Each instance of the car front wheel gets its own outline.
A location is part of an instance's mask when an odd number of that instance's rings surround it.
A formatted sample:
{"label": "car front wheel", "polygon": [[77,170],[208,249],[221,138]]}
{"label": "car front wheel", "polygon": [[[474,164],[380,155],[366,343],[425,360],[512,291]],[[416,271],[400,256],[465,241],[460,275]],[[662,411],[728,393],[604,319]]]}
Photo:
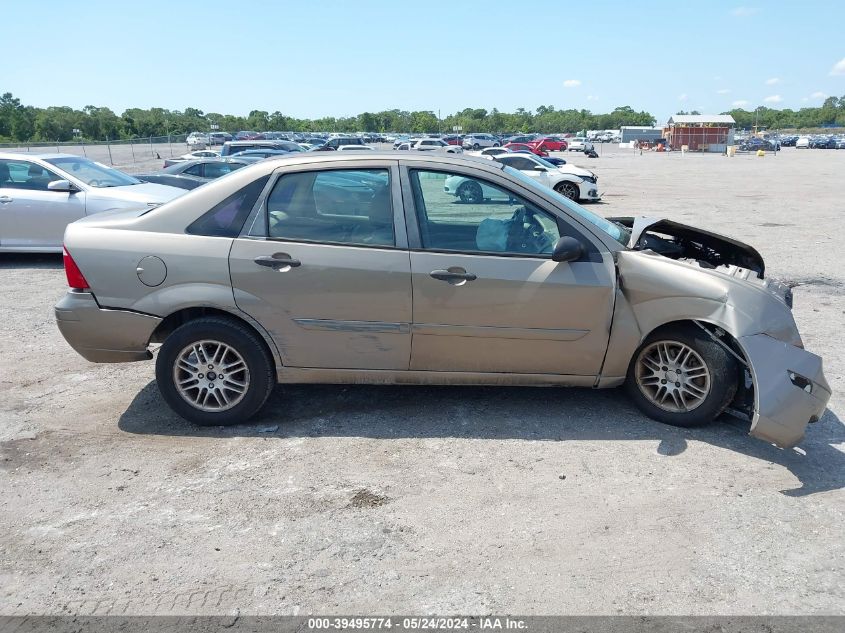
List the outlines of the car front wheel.
{"label": "car front wheel", "polygon": [[574,201],[578,201],[580,196],[580,192],[577,184],[565,181],[558,184],[555,188],[556,191],[567,198]]}
{"label": "car front wheel", "polygon": [[670,425],[688,427],[709,423],[724,411],[735,395],[739,378],[738,366],[734,357],[720,344],[693,326],[671,326],[657,331],[648,337],[635,354],[630,364],[625,388],[638,408],[651,418]]}
{"label": "car front wheel", "polygon": [[224,317],[205,317],[183,324],[165,339],[156,359],[156,380],[163,398],[177,414],[189,421],[202,426],[230,425],[245,422],[263,407],[275,384],[272,359],[257,334],[241,323]]}

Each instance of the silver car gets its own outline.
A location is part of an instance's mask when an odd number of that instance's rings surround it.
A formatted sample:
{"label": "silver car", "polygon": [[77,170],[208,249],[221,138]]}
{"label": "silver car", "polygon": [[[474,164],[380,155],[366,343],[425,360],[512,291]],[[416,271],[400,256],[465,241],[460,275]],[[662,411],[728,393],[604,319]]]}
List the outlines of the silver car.
{"label": "silver car", "polygon": [[179,188],[143,182],[124,173],[79,156],[64,154],[30,154],[0,153],[0,252],[62,252],[62,236],[68,224],[86,216],[113,209],[140,208],[146,210],[181,195],[185,191]]}
{"label": "silver car", "polygon": [[[605,220],[514,169],[491,160],[419,153],[349,152],[270,159],[232,173],[156,209],[105,213],[69,225],[65,238],[69,291],[54,309],[61,332],[73,348],[94,363],[152,359],[151,346],[159,343],[155,376],[164,399],[180,415],[202,426],[245,422],[263,406],[275,383],[382,383],[582,386],[596,388],[624,385],[634,402],[648,415],[667,424],[691,426],[710,422],[726,410],[749,421],[751,434],[784,447],[800,442],[807,424],[822,415],[830,394],[819,357],[805,350],[792,316],[790,290],[765,276],[763,259],[753,248],[731,239],[666,220],[645,218]],[[500,195],[465,202],[443,190],[446,182],[455,177],[472,180]]]}

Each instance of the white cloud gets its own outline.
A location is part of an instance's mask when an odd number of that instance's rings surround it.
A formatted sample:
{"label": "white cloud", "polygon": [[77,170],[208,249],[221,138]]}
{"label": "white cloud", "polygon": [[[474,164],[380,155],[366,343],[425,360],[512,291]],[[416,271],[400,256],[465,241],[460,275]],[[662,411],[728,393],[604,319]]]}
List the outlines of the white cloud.
{"label": "white cloud", "polygon": [[721,90],[717,90],[717,94],[719,94],[723,95],[728,94],[731,92],[730,89],[719,89]]}
{"label": "white cloud", "polygon": [[764,102],[769,103],[778,103],[782,102],[783,98],[779,95],[772,95],[764,98]]}
{"label": "white cloud", "polygon": [[752,7],[740,6],[731,10],[731,15],[738,17],[746,17],[754,15],[758,13],[760,9]]}
{"label": "white cloud", "polygon": [[568,79],[563,82],[563,86],[566,88],[573,88],[578,87],[581,85],[581,81],[576,79]]}
{"label": "white cloud", "polygon": [[775,77],[773,78],[767,79],[765,82],[766,85],[776,85],[780,83],[782,79]]}
{"label": "white cloud", "polygon": [[588,101],[594,101],[598,100],[598,96],[592,95],[588,95],[587,98]]}
{"label": "white cloud", "polygon": [[812,93],[809,97],[810,99],[817,100],[822,100],[827,99],[828,95],[820,91],[819,91]]}
{"label": "white cloud", "polygon": [[732,106],[739,108],[742,108],[749,105],[749,102],[746,100],[737,100],[732,102]]}
{"label": "white cloud", "polygon": [[809,100],[809,98],[808,97],[804,97],[800,100],[803,102],[808,102]]}
{"label": "white cloud", "polygon": [[832,68],[829,75],[845,75],[845,57],[843,59],[837,62]]}
{"label": "white cloud", "polygon": [[678,100],[684,102],[688,100],[688,95],[685,93],[681,93],[683,94],[679,95]]}

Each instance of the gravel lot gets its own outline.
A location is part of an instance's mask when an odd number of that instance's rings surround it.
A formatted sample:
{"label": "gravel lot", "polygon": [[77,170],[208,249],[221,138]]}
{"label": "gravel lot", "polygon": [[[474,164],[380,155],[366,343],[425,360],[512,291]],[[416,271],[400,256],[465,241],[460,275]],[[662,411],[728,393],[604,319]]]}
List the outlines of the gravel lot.
{"label": "gravel lot", "polygon": [[257,423],[225,429],[192,427],[168,412],[153,382],[153,363],[93,366],[69,349],[55,326],[51,309],[66,287],[59,257],[0,255],[3,291],[0,305],[0,613],[223,614],[389,613],[393,612],[573,614],[845,614],[845,549],[843,545],[845,360],[840,338],[845,320],[845,264],[841,258],[845,152],[785,149],[778,157],[652,154],[605,148],[598,160],[567,153],[566,158],[597,171],[606,202],[591,207],[605,215],[658,214],[725,233],[757,246],[771,274],[795,283],[795,315],[807,347],[823,356],[834,394],[828,411],[797,450],[782,451],[747,436],[744,423],[729,418],[703,430],[682,430],[661,425],[640,415],[620,392],[558,389],[311,386],[278,388]]}

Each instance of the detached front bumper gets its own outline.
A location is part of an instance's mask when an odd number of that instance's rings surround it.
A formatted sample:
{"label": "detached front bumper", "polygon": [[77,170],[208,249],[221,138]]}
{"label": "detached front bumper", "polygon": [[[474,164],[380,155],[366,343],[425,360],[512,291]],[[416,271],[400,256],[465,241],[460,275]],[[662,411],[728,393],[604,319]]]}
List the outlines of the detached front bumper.
{"label": "detached front bumper", "polygon": [[123,310],[107,309],[101,308],[92,294],[88,292],[68,291],[64,298],[54,307],[58,327],[65,339],[76,352],[91,362],[108,363],[149,360],[153,356],[147,348],[150,337],[162,319],[157,317]]}
{"label": "detached front bumper", "polygon": [[751,435],[785,448],[793,447],[803,439],[807,424],[818,420],[824,412],[831,395],[831,389],[824,376],[821,357],[763,334],[738,338],[738,342],[746,355],[754,384],[755,396],[755,410],[750,431]]}

